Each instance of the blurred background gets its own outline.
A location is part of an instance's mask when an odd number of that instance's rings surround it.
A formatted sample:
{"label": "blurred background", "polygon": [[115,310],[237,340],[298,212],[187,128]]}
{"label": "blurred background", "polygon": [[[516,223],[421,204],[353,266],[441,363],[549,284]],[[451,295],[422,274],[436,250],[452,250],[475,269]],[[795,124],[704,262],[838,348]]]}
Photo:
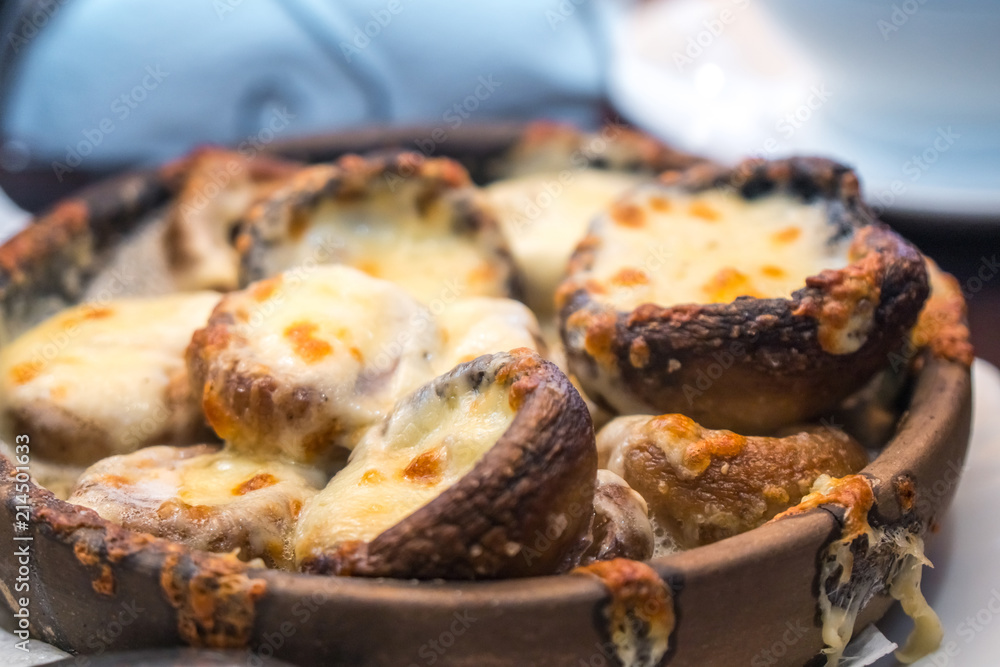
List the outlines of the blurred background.
{"label": "blurred background", "polygon": [[[389,124],[448,130],[478,124],[551,118],[591,127],[610,117],[621,118],[681,148],[723,161],[803,153],[824,154],[857,167],[874,208],[960,279],[970,303],[973,337],[981,356],[1000,364],[1000,282],[994,253],[1000,249],[1000,40],[1000,9],[993,0],[815,0],[807,4],[794,0],[517,0],[464,3],[447,0],[144,0],[0,0],[0,188],[20,209],[36,212],[80,186],[123,169],[159,163],[205,143],[261,148],[316,134]],[[11,225],[25,217],[0,196],[0,215]],[[447,151],[446,142],[427,141],[409,147],[428,154]]]}
{"label": "blurred background", "polygon": [[[857,167],[871,206],[959,280],[969,304],[972,335],[979,356],[1000,365],[1000,33],[1000,3],[991,0],[571,0],[175,0],[0,0],[0,191],[0,236],[6,237],[30,216],[81,186],[121,170],[160,163],[205,143],[264,148],[317,134],[388,125],[421,126],[423,139],[407,147],[428,154],[447,153],[447,132],[462,127],[552,118],[591,128],[610,118],[622,119],[685,150],[730,162],[744,156],[779,157],[795,153],[823,154]],[[926,664],[995,664],[961,660]]]}

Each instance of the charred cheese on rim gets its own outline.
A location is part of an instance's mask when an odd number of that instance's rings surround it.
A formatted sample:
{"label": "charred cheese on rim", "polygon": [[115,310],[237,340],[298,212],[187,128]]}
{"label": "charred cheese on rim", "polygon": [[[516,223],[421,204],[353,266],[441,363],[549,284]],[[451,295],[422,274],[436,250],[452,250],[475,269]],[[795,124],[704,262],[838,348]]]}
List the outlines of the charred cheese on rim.
{"label": "charred cheese on rim", "polygon": [[149,444],[182,444],[204,434],[204,420],[195,397],[191,396],[183,354],[195,330],[204,324],[221,296],[211,291],[151,298],[136,298],[80,305],[64,311],[30,330],[0,352],[0,392],[2,396],[2,436],[11,443],[14,432],[31,434],[35,454],[67,463],[88,464],[107,455],[129,452]]}
{"label": "charred cheese on rim", "polygon": [[395,284],[342,265],[324,265],[307,273],[287,272],[225,297],[206,328],[195,335],[188,355],[196,390],[202,397],[206,416],[218,435],[240,451],[279,454],[293,461],[321,464],[339,449],[352,449],[363,429],[387,416],[398,399],[462,361],[486,354],[521,347],[536,347],[537,323],[524,305],[505,299],[476,298],[426,308]]}
{"label": "charred cheese on rim", "polygon": [[350,542],[369,542],[434,499],[468,473],[480,459],[502,436],[514,419],[515,411],[511,404],[509,387],[458,372],[442,390],[438,383],[426,386],[399,404],[388,419],[368,431],[352,453],[350,461],[304,509],[296,531],[295,548],[298,563]]}
{"label": "charred cheese on rim", "polygon": [[601,244],[590,269],[574,276],[579,284],[587,284],[594,300],[626,313],[647,302],[660,305],[728,303],[743,295],[759,298],[786,298],[805,285],[806,279],[826,269],[840,269],[850,263],[850,237],[831,239],[834,234],[824,202],[806,203],[785,194],[766,195],[749,200],[734,192],[720,189],[692,193],[659,187],[638,189],[615,203],[606,214],[597,219],[593,231]]}
{"label": "charred cheese on rim", "polygon": [[217,446],[197,445],[188,447],[156,446],[127,455],[109,457],[90,467],[80,478],[69,502],[92,508],[105,519],[124,527],[180,542],[193,548],[216,552],[230,552],[239,548],[242,560],[261,558],[270,566],[287,567],[291,564],[290,537],[300,511],[325,480],[316,470],[268,459],[245,456],[229,450],[219,451]]}
{"label": "charred cheese on rim", "polygon": [[502,229],[524,282],[526,303],[539,315],[544,316],[553,313],[555,291],[565,276],[568,262],[576,245],[585,234],[592,219],[627,191],[648,180],[648,176],[591,169],[545,173],[501,181],[490,185],[485,191],[497,211]]}

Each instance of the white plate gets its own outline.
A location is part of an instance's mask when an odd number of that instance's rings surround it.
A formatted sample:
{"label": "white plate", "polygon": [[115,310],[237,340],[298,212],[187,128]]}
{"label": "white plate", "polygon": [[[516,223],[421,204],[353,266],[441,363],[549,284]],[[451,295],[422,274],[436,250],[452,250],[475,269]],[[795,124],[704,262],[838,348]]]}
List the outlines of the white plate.
{"label": "white plate", "polygon": [[971,132],[962,127],[940,126],[944,138],[934,129],[915,133],[877,119],[860,118],[843,93],[831,88],[822,75],[757,4],[744,0],[676,0],[641,5],[619,28],[615,37],[609,85],[612,104],[629,120],[679,147],[727,162],[746,156],[775,157],[799,152],[824,155],[855,166],[861,174],[869,201],[879,210],[908,214],[957,216],[965,222],[987,225],[1000,224],[1000,152],[982,150],[982,146],[1000,143],[1000,125]]}

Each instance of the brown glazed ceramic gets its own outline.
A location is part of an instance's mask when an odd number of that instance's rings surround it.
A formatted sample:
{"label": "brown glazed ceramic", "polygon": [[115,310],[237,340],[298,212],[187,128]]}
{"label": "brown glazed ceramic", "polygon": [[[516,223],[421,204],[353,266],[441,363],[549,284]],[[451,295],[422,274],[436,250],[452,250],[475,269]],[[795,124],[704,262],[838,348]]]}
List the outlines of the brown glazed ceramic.
{"label": "brown glazed ceramic", "polygon": [[[598,578],[579,574],[477,583],[422,582],[318,576],[252,569],[232,557],[196,552],[162,540],[126,531],[31,484],[27,499],[20,493],[12,462],[0,456],[0,541],[9,549],[0,561],[0,593],[9,608],[20,597],[30,597],[31,634],[67,650],[89,654],[187,644],[247,650],[246,665],[258,665],[270,656],[302,665],[572,665],[615,665],[607,618],[611,596]],[[842,507],[826,506],[719,542],[650,562],[672,591],[673,630],[663,663],[672,667],[762,664],[800,665],[809,663],[823,646],[817,604],[819,561],[841,530]],[[147,212],[162,204],[171,193],[159,173],[149,172],[123,177],[88,190],[56,208],[0,248],[0,310],[3,341],[77,298],[107,251]],[[965,455],[971,420],[971,386],[968,366],[923,353],[906,412],[888,446],[863,472],[873,485],[876,503],[869,516],[890,524],[918,522],[926,529],[950,502]],[[440,148],[472,164],[475,175],[518,136],[518,128],[462,128]],[[412,130],[387,136],[373,132],[293,144],[286,153],[294,158],[329,159],[346,150],[408,145],[430,131]],[[878,594],[859,618],[857,629],[886,613],[892,599]],[[21,544],[30,544],[26,568],[30,592],[15,592],[21,565],[10,553]],[[28,531],[14,531],[18,511],[28,514]],[[30,536],[34,541],[14,541],[15,536]]]}

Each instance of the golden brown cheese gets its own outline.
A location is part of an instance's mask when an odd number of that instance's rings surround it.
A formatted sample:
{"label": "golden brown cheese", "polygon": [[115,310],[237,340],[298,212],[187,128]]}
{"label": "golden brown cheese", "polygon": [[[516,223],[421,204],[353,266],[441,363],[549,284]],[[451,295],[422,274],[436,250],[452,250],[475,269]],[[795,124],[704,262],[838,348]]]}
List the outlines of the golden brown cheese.
{"label": "golden brown cheese", "polygon": [[800,501],[821,474],[843,475],[861,470],[869,461],[863,448],[845,433],[833,428],[809,428],[782,438],[740,435],[730,431],[706,429],[684,415],[670,414],[655,417],[635,416],[616,418],[601,430],[597,439],[600,464],[619,475],[646,500],[659,535],[658,553],[703,545],[755,528]]}
{"label": "golden brown cheese", "polygon": [[524,305],[505,299],[463,299],[427,308],[396,285],[342,265],[323,265],[306,272],[291,271],[227,295],[213,315],[209,326],[195,334],[188,356],[196,392],[202,397],[206,416],[218,435],[241,451],[280,455],[294,461],[325,465],[354,446],[362,431],[388,414],[398,399],[459,363],[486,354],[521,347],[537,347],[537,322]]}
{"label": "golden brown cheese", "polygon": [[324,477],[314,470],[269,459],[244,456],[228,450],[219,451],[217,446],[200,445],[181,448],[163,446],[151,447],[128,455],[109,457],[90,467],[80,478],[69,502],[94,509],[104,518],[123,527],[174,540],[196,549],[224,553],[239,549],[242,560],[261,558],[271,567],[290,567],[292,554],[290,539],[296,520],[304,505],[323,483]]}
{"label": "golden brown cheese", "polygon": [[526,303],[542,317],[553,314],[556,289],[565,276],[569,259],[576,245],[585,234],[592,219],[628,190],[650,178],[646,176],[590,169],[549,172],[496,182],[486,189],[486,193],[497,211],[502,229],[524,282]]}
{"label": "golden brown cheese", "polygon": [[3,407],[1,436],[11,443],[14,433],[29,433],[35,455],[66,463],[86,465],[107,455],[129,452],[150,444],[185,443],[204,435],[204,420],[197,401],[191,394],[183,355],[194,331],[205,323],[220,296],[212,291],[143,299],[139,298],[85,304],[71,308],[40,324],[0,351],[0,393]]}
{"label": "golden brown cheese", "polygon": [[399,396],[406,394],[434,375],[432,360],[439,346],[439,334],[431,313],[393,283],[377,280],[345,266],[316,266],[310,273],[289,272],[225,296],[206,327],[194,335],[188,356],[195,392],[201,396],[206,416],[219,436],[241,452],[283,456],[292,461],[322,464],[341,447],[350,448],[358,431],[387,414]]}
{"label": "golden brown cheese", "polygon": [[741,295],[762,298],[785,298],[805,286],[806,278],[827,269],[838,269],[848,265],[849,238],[830,243],[831,230],[824,203],[804,203],[789,195],[775,194],[748,200],[734,192],[718,189],[694,193],[641,187],[615,203],[594,225],[602,245],[591,268],[574,276],[576,284],[588,284],[595,300],[627,313],[648,302],[662,306],[731,302]]}
{"label": "golden brown cheese", "polygon": [[442,396],[429,385],[399,404],[386,421],[371,428],[354,449],[349,462],[305,508],[296,532],[295,543],[297,561],[317,557],[353,542],[368,542],[430,502],[468,473],[509,427],[515,414],[510,388],[498,382],[472,386],[468,377],[459,377]]}

